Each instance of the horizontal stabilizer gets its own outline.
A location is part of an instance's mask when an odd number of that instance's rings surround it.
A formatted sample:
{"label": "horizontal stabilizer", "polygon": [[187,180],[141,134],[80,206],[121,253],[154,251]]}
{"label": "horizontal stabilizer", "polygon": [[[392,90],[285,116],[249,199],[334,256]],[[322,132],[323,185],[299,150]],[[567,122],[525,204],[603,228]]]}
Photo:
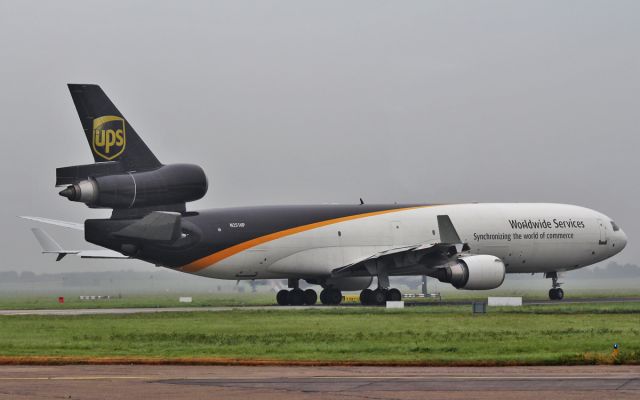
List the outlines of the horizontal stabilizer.
{"label": "horizontal stabilizer", "polygon": [[39,228],[31,228],[42,249],[43,254],[51,253],[59,255],[55,261],[59,261],[63,258],[68,254],[78,254],[80,251],[71,250],[67,251],[63,250],[61,246],[49,235],[43,230]]}
{"label": "horizontal stabilizer", "polygon": [[77,230],[84,231],[84,224],[57,220],[44,218],[40,217],[26,216],[20,216],[20,218],[48,224]]}
{"label": "horizontal stabilizer", "polygon": [[127,259],[131,258],[113,250],[109,250],[105,249],[106,250],[83,250],[76,254],[82,258],[97,259]]}
{"label": "horizontal stabilizer", "polygon": [[70,254],[86,258],[115,259],[127,259],[129,257],[115,251],[109,250],[65,250],[45,231],[39,228],[31,228],[42,249],[42,254],[57,254],[56,262],[62,260],[66,255]]}
{"label": "horizontal stabilizer", "polygon": [[33,228],[31,229],[42,248],[44,252],[61,252],[62,248],[55,240],[44,231],[38,228]]}
{"label": "horizontal stabilizer", "polygon": [[145,241],[170,242],[177,240],[180,236],[181,232],[181,214],[176,212],[154,211],[143,218],[127,226],[119,231],[114,233],[115,236]]}

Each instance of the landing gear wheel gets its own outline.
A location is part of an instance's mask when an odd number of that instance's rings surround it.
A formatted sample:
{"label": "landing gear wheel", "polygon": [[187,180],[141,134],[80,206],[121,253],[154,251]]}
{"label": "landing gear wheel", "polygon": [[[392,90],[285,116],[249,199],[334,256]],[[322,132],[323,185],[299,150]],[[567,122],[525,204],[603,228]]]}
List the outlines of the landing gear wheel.
{"label": "landing gear wheel", "polygon": [[552,278],[552,289],[549,290],[549,298],[552,300],[562,300],[564,297],[564,293],[560,286],[562,283],[558,282],[558,272],[550,272],[545,274],[545,278]]}
{"label": "landing gear wheel", "polygon": [[287,290],[280,290],[277,294],[276,296],[277,304],[282,306],[289,305],[289,291]]}
{"label": "landing gear wheel", "polygon": [[373,290],[367,288],[362,291],[360,295],[360,301],[362,305],[371,305],[372,303],[371,298],[372,300],[373,294]]}
{"label": "landing gear wheel", "polygon": [[549,290],[549,298],[552,300],[562,300],[564,297],[564,293],[562,289],[560,288],[553,288]]}
{"label": "landing gear wheel", "polygon": [[318,297],[314,289],[308,289],[304,291],[304,304],[307,305],[315,305]]}
{"label": "landing gear wheel", "polygon": [[304,293],[301,289],[297,288],[296,289],[292,289],[289,293],[289,298],[290,304],[295,306],[299,306],[304,304]]}
{"label": "landing gear wheel", "polygon": [[326,289],[323,289],[320,293],[320,299],[321,303],[325,305],[328,304],[326,293],[327,295],[327,293]]}
{"label": "landing gear wheel", "polygon": [[340,304],[342,300],[342,294],[340,290],[334,288],[330,288],[328,292],[328,296],[329,304],[336,305]]}
{"label": "landing gear wheel", "polygon": [[393,289],[389,289],[387,293],[387,301],[400,301],[402,300],[402,296],[400,291],[398,289],[392,288]]}
{"label": "landing gear wheel", "polygon": [[342,294],[340,290],[333,288],[328,288],[321,291],[320,297],[322,304],[329,305],[337,305],[341,303],[342,299]]}
{"label": "landing gear wheel", "polygon": [[373,295],[371,297],[372,303],[375,305],[384,305],[387,299],[387,290],[380,288],[377,289],[373,291]]}

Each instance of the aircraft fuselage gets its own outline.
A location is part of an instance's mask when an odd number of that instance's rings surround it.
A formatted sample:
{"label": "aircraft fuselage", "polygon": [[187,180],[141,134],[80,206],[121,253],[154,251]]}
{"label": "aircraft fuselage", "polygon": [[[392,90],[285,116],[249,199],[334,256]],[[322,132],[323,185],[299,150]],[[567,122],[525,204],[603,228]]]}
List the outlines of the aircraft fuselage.
{"label": "aircraft fuselage", "polygon": [[[507,273],[534,273],[571,270],[599,262],[620,252],[626,245],[626,235],[605,215],[586,208],[571,205],[534,203],[481,203],[442,205],[352,205],[276,206],[216,209],[188,214],[183,217],[183,228],[190,233],[178,243],[171,246],[149,246],[141,252],[139,258],[190,273],[219,279],[251,279],[296,278],[329,276],[334,269],[357,261],[374,253],[392,248],[440,241],[436,216],[449,215],[463,242],[469,245],[469,254],[491,254],[504,261]],[[118,243],[91,240],[91,221],[87,221],[87,239],[97,244],[119,250]],[[424,274],[421,268],[398,271],[394,274]]]}

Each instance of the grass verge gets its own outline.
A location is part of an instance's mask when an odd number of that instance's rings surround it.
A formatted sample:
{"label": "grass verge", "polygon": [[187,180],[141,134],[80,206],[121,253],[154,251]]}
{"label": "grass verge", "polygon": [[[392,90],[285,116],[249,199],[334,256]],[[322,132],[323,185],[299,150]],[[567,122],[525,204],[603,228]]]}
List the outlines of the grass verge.
{"label": "grass verge", "polygon": [[[0,316],[0,363],[149,363],[214,364],[383,365],[551,365],[574,364],[640,364],[640,303],[617,304],[580,304],[507,308],[491,308],[486,315],[470,315],[470,307],[456,306],[421,307],[393,311],[377,308],[304,309],[299,311],[281,310],[241,310],[226,312],[165,313],[159,314],[73,316]],[[613,342],[621,345],[617,356],[612,355]]]}

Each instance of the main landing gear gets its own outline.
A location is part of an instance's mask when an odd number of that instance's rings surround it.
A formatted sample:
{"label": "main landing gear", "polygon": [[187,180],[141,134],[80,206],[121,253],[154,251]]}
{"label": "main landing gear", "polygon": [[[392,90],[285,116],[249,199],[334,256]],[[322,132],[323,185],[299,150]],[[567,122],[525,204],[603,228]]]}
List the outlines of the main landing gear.
{"label": "main landing gear", "polygon": [[337,305],[341,303],[342,299],[342,292],[338,289],[329,287],[322,290],[320,296],[321,303],[325,305]]}
{"label": "main landing gear", "polygon": [[299,283],[298,279],[288,279],[288,287],[292,290],[280,290],[277,294],[276,298],[278,305],[291,305],[295,306],[308,305],[314,305],[317,301],[317,293],[312,289],[303,290],[299,288]]}
{"label": "main landing gear", "polygon": [[[315,290],[311,289],[303,290],[299,288],[299,283],[298,279],[288,279],[288,285],[291,290],[280,290],[277,294],[276,298],[278,305],[291,305],[295,306],[308,305],[312,305],[316,304],[318,297]],[[341,303],[342,299],[342,293],[339,289],[328,287],[321,291],[320,296],[321,303],[325,305],[337,305]]]}
{"label": "main landing gear", "polygon": [[397,289],[393,288],[389,288],[390,285],[388,272],[384,264],[379,262],[374,263],[364,264],[371,275],[377,275],[378,287],[377,289],[373,290],[367,288],[362,291],[360,295],[360,301],[362,305],[383,305],[388,301],[401,301],[402,297],[401,292]]}
{"label": "main landing gear", "polygon": [[317,300],[317,296],[316,292],[312,289],[303,290],[299,288],[295,288],[291,290],[280,290],[277,294],[276,298],[278,305],[292,305],[296,306],[307,305],[312,305],[316,304]]}
{"label": "main landing gear", "polygon": [[360,297],[360,301],[362,305],[384,305],[388,301],[401,301],[402,297],[401,292],[397,289],[393,288],[387,289],[380,287],[374,290],[369,289],[365,289],[361,292]]}
{"label": "main landing gear", "polygon": [[549,290],[549,296],[550,300],[562,300],[564,297],[564,293],[560,286],[562,283],[558,282],[558,276],[557,272],[552,272],[544,274],[546,278],[552,278],[552,289]]}

